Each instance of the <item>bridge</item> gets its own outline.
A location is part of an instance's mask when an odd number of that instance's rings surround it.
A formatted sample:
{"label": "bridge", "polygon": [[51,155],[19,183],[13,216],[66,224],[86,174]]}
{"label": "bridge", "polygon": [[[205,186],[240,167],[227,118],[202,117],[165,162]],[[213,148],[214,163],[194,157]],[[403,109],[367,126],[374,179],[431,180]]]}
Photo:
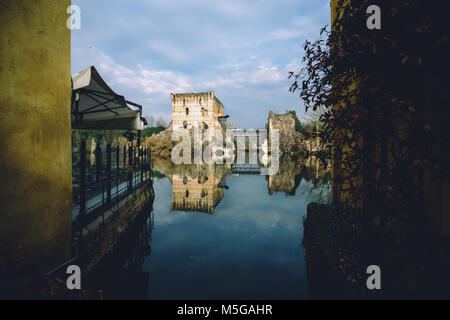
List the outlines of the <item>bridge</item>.
{"label": "bridge", "polygon": [[246,164],[233,164],[232,167],[232,173],[235,174],[259,174],[261,173],[261,169],[259,164],[250,164],[244,163]]}
{"label": "bridge", "polygon": [[234,137],[258,137],[260,132],[266,130],[266,135],[268,131],[265,129],[249,129],[233,128],[235,129],[231,129]]}

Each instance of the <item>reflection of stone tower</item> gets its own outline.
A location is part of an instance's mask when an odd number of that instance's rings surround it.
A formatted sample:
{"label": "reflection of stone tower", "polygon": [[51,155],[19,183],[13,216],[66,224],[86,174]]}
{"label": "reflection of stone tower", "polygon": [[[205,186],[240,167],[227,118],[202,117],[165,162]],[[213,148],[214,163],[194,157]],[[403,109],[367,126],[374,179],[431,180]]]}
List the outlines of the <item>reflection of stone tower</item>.
{"label": "reflection of stone tower", "polygon": [[214,92],[206,92],[202,93],[191,93],[171,94],[171,98],[173,106],[172,109],[172,130],[183,129],[199,128],[204,129],[221,129],[221,126],[219,122],[219,117],[224,117],[224,107],[218,98],[214,96]]}
{"label": "reflection of stone tower", "polygon": [[301,179],[301,168],[298,162],[289,160],[284,158],[280,163],[278,172],[274,175],[267,176],[268,184],[269,195],[279,192],[283,192],[287,195],[295,195],[295,192],[300,183]]}
{"label": "reflection of stone tower", "polygon": [[192,177],[177,175],[172,175],[173,193],[171,210],[192,211],[198,211],[213,214],[215,209],[215,208],[224,196],[224,191],[219,185],[221,177],[213,175],[206,176]]}

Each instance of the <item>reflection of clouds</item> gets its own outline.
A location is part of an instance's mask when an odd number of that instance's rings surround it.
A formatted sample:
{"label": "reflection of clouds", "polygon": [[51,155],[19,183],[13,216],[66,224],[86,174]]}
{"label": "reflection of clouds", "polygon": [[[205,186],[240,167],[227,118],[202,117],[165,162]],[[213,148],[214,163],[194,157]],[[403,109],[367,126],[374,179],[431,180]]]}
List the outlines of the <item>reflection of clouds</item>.
{"label": "reflection of clouds", "polygon": [[[306,283],[302,282],[305,277],[304,249],[301,245],[303,234],[302,218],[305,214],[308,197],[298,193],[294,196],[287,196],[283,193],[278,193],[271,196],[267,193],[267,183],[264,176],[253,175],[227,177],[228,189],[213,215],[196,212],[170,211],[172,186],[168,177],[161,183],[155,185],[155,203],[159,201],[155,208],[155,228],[152,234],[152,257],[146,261],[145,270],[154,275],[150,280],[150,292],[161,297],[173,297],[175,291],[181,298],[190,297],[197,292],[201,297],[220,296],[225,291],[227,296],[239,297],[237,290],[245,296],[246,292],[254,292],[256,283],[263,290],[268,290],[261,296],[296,297],[306,290]],[[166,287],[170,292],[161,293]],[[210,288],[210,283],[214,283],[214,289]]]}
{"label": "reflection of clouds", "polygon": [[306,213],[306,206],[315,195],[310,193],[313,183],[304,179],[300,182],[299,189],[306,192],[299,192],[292,196],[288,196],[284,193],[277,193],[270,196],[267,192],[267,183],[264,176],[229,176],[226,183],[230,188],[226,191],[213,216],[197,212],[169,211],[172,203],[172,185],[167,177],[163,179],[155,186],[155,217],[154,248],[170,252],[163,253],[170,256],[183,253],[185,249],[190,252],[211,247],[212,252],[206,253],[202,251],[200,255],[228,256],[237,261],[242,253],[251,252],[256,255],[267,255],[266,259],[275,265],[283,265],[291,263],[297,263],[302,249],[300,245],[303,234],[303,227],[302,220]]}
{"label": "reflection of clouds", "polygon": [[[196,217],[196,213],[187,213],[176,211],[170,213],[170,199],[160,199],[165,202],[163,206],[159,205],[161,212],[156,212],[155,221],[155,226],[178,223],[185,223],[193,218],[197,219],[201,219],[201,223],[210,224],[209,227],[221,230],[248,232],[247,228],[258,233],[270,230],[287,230],[291,232],[297,232],[301,221],[301,217],[304,216],[307,199],[302,197],[286,197],[282,194],[279,195],[269,196],[265,190],[265,181],[263,176],[238,176],[227,180],[231,189],[226,191],[223,199],[216,209],[216,213],[207,220]],[[171,185],[167,179],[164,188],[164,195],[170,193]],[[161,190],[156,190],[157,195]],[[157,197],[154,202],[157,202],[159,197]],[[251,182],[249,186],[247,182]]]}
{"label": "reflection of clouds", "polygon": [[[299,192],[294,196],[288,196],[283,192],[273,194],[269,196],[267,192],[267,183],[264,176],[230,176],[226,180],[231,189],[224,191],[213,218],[207,221],[202,219],[199,223],[205,223],[207,228],[213,228],[221,231],[252,232],[260,233],[272,230],[294,232],[298,232],[301,228],[301,218],[305,215],[307,203],[328,196],[330,187],[314,190],[313,182],[305,179],[300,179]],[[199,219],[196,212],[182,212],[178,211],[170,212],[170,208],[173,202],[173,186],[166,177],[157,183],[161,185],[156,192],[155,205],[158,209],[155,225],[166,225],[184,223],[190,219]],[[163,163],[154,163],[157,169],[172,177],[179,177],[184,173],[188,178],[188,182],[196,177],[201,173],[205,173],[223,176],[224,172],[219,172],[221,166],[188,166],[181,168],[183,166],[167,166]],[[189,197],[194,199],[195,191],[191,188],[189,192]],[[218,178],[212,185],[217,189]],[[182,184],[180,177],[177,185]],[[291,169],[287,173],[293,173]],[[289,168],[294,167],[289,164]]]}

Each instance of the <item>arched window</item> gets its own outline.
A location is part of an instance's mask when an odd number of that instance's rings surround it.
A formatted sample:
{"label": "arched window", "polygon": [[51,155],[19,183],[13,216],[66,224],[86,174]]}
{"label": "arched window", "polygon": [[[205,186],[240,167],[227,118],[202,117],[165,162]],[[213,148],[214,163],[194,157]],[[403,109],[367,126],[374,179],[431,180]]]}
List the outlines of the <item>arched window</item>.
{"label": "arched window", "polygon": [[187,178],[186,175],[183,179],[183,184],[187,184]]}
{"label": "arched window", "polygon": [[189,108],[186,108],[185,111],[186,111],[186,115],[189,115]]}
{"label": "arched window", "polygon": [[183,99],[183,106],[187,105],[186,104],[186,99]]}
{"label": "arched window", "polygon": [[187,121],[183,121],[183,128],[186,129],[187,129]]}
{"label": "arched window", "polygon": [[203,100],[201,98],[199,101],[200,106],[201,105],[203,104]]}
{"label": "arched window", "polygon": [[189,192],[190,191],[186,190],[186,197],[189,197]]}

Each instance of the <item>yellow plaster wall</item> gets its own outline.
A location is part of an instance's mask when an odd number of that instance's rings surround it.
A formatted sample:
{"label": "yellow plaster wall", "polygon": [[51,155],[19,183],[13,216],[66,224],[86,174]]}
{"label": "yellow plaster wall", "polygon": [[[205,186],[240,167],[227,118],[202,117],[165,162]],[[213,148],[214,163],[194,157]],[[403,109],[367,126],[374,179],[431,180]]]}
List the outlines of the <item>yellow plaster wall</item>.
{"label": "yellow plaster wall", "polygon": [[7,251],[22,242],[26,245],[28,254],[44,269],[64,260],[69,255],[71,234],[71,137],[70,114],[71,83],[70,76],[70,30],[65,26],[68,15],[66,11],[71,2],[67,0],[0,0],[0,7],[0,137],[0,251]]}

